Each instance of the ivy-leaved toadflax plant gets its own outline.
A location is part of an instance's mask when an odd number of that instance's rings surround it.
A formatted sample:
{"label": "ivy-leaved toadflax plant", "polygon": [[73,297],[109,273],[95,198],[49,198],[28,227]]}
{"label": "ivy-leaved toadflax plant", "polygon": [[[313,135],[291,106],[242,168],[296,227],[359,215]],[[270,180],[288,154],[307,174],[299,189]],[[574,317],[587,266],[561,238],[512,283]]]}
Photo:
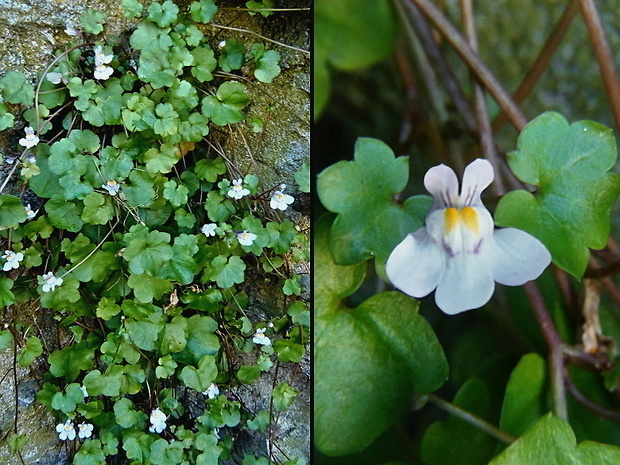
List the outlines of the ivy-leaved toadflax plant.
{"label": "ivy-leaved toadflax plant", "polygon": [[391,252],[386,265],[387,276],[394,286],[409,295],[418,298],[424,297],[436,289],[435,300],[439,308],[447,314],[454,314],[481,307],[489,301],[494,291],[495,282],[511,286],[518,286],[537,278],[551,262],[551,255],[540,241],[526,232],[513,228],[495,229],[492,217],[480,199],[481,192],[495,179],[492,166],[487,160],[477,159],[466,167],[460,192],[457,176],[452,169],[442,164],[431,168],[425,175],[424,184],[435,200],[426,218],[426,226],[411,233]]}

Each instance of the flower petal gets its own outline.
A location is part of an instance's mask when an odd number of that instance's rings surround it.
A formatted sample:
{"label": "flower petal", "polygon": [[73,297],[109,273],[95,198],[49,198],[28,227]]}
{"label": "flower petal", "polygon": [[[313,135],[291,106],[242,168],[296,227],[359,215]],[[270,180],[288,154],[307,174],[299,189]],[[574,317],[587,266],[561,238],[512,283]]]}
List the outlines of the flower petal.
{"label": "flower petal", "polygon": [[551,262],[551,255],[543,244],[537,239],[525,232],[514,228],[497,229],[493,234],[494,244],[492,255],[493,263],[492,267],[494,280],[504,285],[517,286],[537,278]]}
{"label": "flower petal", "polygon": [[495,285],[491,270],[491,258],[488,252],[489,246],[485,243],[479,253],[461,253],[450,258],[445,271],[438,285],[435,296],[435,300],[439,308],[445,313],[452,315],[468,310],[481,307],[489,301],[493,293]]}
{"label": "flower petal", "polygon": [[424,178],[424,184],[428,192],[432,194],[435,200],[434,208],[443,208],[452,206],[452,199],[458,199],[458,179],[453,170],[443,163],[428,170]]}
{"label": "flower petal", "polygon": [[463,176],[460,199],[464,206],[469,205],[475,206],[481,204],[480,196],[483,190],[490,185],[494,178],[494,171],[490,162],[484,159],[476,159],[465,168]]}
{"label": "flower petal", "polygon": [[386,264],[386,273],[391,283],[397,288],[411,296],[419,298],[429,294],[437,285],[446,266],[447,256],[441,245],[437,244],[427,233],[426,228],[422,228],[407,236],[391,253]]}

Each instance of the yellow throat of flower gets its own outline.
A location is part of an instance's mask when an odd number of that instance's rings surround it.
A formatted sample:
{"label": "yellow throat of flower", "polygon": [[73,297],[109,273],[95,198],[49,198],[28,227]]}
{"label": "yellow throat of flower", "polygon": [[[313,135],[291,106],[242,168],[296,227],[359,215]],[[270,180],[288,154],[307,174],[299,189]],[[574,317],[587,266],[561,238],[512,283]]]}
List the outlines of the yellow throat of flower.
{"label": "yellow throat of flower", "polygon": [[479,221],[478,214],[475,209],[467,205],[465,208],[459,209],[452,207],[448,208],[444,211],[445,223],[445,233],[448,235],[462,223],[466,227],[477,236],[479,233]]}

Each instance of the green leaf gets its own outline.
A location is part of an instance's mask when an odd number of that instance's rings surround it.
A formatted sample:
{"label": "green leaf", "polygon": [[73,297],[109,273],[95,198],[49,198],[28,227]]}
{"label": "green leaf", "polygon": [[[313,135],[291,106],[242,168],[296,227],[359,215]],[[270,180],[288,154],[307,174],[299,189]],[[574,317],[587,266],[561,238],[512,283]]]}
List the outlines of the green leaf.
{"label": "green leaf", "polygon": [[174,374],[177,367],[177,364],[170,354],[163,357],[159,357],[158,364],[155,371],[157,378],[168,378]]}
{"label": "green leaf", "polygon": [[273,344],[273,348],[277,355],[279,361],[284,362],[290,362],[299,363],[301,360],[305,352],[304,346],[300,344],[295,343],[290,340],[286,339],[277,339]]}
{"label": "green leaf", "polygon": [[114,217],[114,209],[111,200],[109,196],[104,197],[102,194],[96,192],[92,192],[84,198],[84,208],[81,217],[86,223],[97,225],[105,224]]}
{"label": "green leaf", "polygon": [[75,454],[73,464],[76,465],[100,465],[105,463],[106,458],[103,450],[102,449],[102,445],[100,440],[90,439],[85,439],[78,452]]}
{"label": "green leaf", "polygon": [[114,416],[117,424],[123,428],[130,428],[142,425],[148,416],[143,412],[135,410],[133,402],[129,399],[124,397],[115,402],[114,407]]}
{"label": "green leaf", "polygon": [[310,312],[306,304],[301,301],[297,301],[290,306],[287,310],[287,314],[291,317],[293,323],[309,328],[310,324]]}
{"label": "green leaf", "polygon": [[96,311],[96,315],[100,318],[107,320],[111,319],[114,316],[118,314],[121,310],[120,306],[115,303],[114,300],[103,297],[100,301],[97,307]]}
{"label": "green leaf", "polygon": [[195,166],[194,170],[199,180],[205,180],[208,182],[215,183],[220,175],[226,174],[227,170],[225,161],[222,157],[218,157],[214,159],[203,159],[198,161]]}
{"label": "green leaf", "polygon": [[45,209],[48,215],[48,218],[51,224],[57,228],[66,230],[72,232],[76,232],[80,231],[84,223],[80,216],[80,209],[77,204],[60,199],[51,199],[45,205]]}
{"label": "green leaf", "polygon": [[80,284],[78,280],[70,274],[63,277],[63,283],[53,291],[47,292],[43,292],[41,288],[39,288],[42,294],[40,302],[42,307],[46,308],[50,308],[58,310],[63,310],[71,306],[80,300],[79,286]]}
{"label": "green leaf", "polygon": [[215,362],[215,358],[211,355],[204,355],[198,363],[198,368],[189,365],[183,368],[180,375],[181,379],[185,385],[199,392],[204,392],[213,382],[217,374],[217,367]]}
{"label": "green leaf", "polygon": [[[479,429],[451,415],[447,420],[435,422],[428,427],[423,436],[421,446],[421,455],[425,465],[442,465],[452,463],[466,463],[470,465],[486,465],[494,453],[496,444],[495,440]],[[460,388],[453,400],[453,404],[482,418],[487,418],[490,405],[490,394],[486,384],[478,378],[471,378]]]}
{"label": "green leaf", "polygon": [[229,123],[235,123],[240,122],[243,118],[243,113],[240,111],[249,103],[249,98],[245,92],[244,87],[241,83],[234,81],[225,81],[218,89],[215,96],[208,96],[203,99],[202,104],[202,113],[210,118],[216,125],[223,126]]}
{"label": "green leaf", "polygon": [[21,104],[27,106],[32,104],[34,100],[34,89],[32,85],[28,83],[24,74],[18,71],[8,71],[0,80],[0,94],[6,103]]}
{"label": "green leaf", "polygon": [[578,278],[584,274],[589,258],[589,248],[601,249],[606,245],[610,231],[610,219],[611,209],[620,192],[620,176],[609,172],[616,163],[617,153],[613,130],[591,121],[581,121],[569,124],[562,115],[548,111],[531,121],[520,134],[518,141],[518,150],[508,155],[509,166],[520,180],[538,187],[535,195],[522,190],[510,192],[501,199],[495,213],[495,223],[501,226],[511,226],[526,231],[542,241],[551,253],[554,263]]}
{"label": "green leaf", "polygon": [[245,365],[240,368],[237,372],[236,376],[239,381],[245,384],[250,384],[257,380],[260,375],[261,371],[259,367],[255,365]]}
{"label": "green leaf", "polygon": [[105,16],[102,12],[94,9],[88,8],[82,13],[80,17],[80,21],[83,27],[85,32],[94,34],[98,34],[103,31],[103,25],[106,21]]}
{"label": "green leaf", "polygon": [[180,158],[180,153],[178,147],[164,142],[159,148],[151,148],[144,153],[143,160],[146,164],[146,170],[150,173],[168,173]]}
{"label": "green leaf", "polygon": [[488,465],[530,465],[534,464],[557,465],[569,465],[615,464],[620,462],[620,448],[614,446],[587,441],[577,444],[575,436],[569,424],[549,413],[544,416],[527,431],[514,443],[498,456],[491,461]]}
{"label": "green leaf", "polygon": [[280,411],[284,410],[290,406],[293,402],[299,393],[299,391],[291,386],[284,382],[281,382],[274,388],[272,393],[273,399],[273,406],[276,411]]}
{"label": "green leaf", "polygon": [[275,77],[279,75],[281,70],[278,64],[280,59],[280,55],[279,52],[273,50],[265,51],[263,44],[252,44],[251,55],[255,57],[256,68],[253,75],[260,81],[266,83],[271,83]]}
{"label": "green leaf", "polygon": [[[10,330],[6,329],[1,331],[0,332],[0,352],[5,350],[10,347],[12,347],[14,339],[12,334]],[[0,284],[1,286],[1,281],[6,278],[0,278]]]}
{"label": "green leaf", "polygon": [[300,192],[310,193],[310,169],[309,162],[305,161],[299,169],[299,170],[295,172],[294,178],[298,185]]}
{"label": "green leaf", "polygon": [[234,38],[230,38],[225,41],[224,47],[222,47],[218,61],[219,66],[223,71],[228,72],[235,70],[240,69],[245,60],[245,46]]}
{"label": "green leaf", "polygon": [[11,195],[0,195],[0,229],[15,228],[19,226],[19,223],[26,221],[27,217],[25,209],[19,198]]}
{"label": "green leaf", "polygon": [[173,207],[179,207],[187,203],[188,196],[189,190],[182,184],[179,186],[175,180],[170,180],[164,183],[164,189],[163,194],[165,199],[169,200]]}
{"label": "green leaf", "polygon": [[82,370],[89,370],[93,368],[93,359],[96,351],[88,345],[86,341],[82,341],[78,343],[53,352],[48,358],[50,366],[50,373],[56,377],[66,377],[68,381],[74,381]]}
{"label": "green leaf", "polygon": [[175,358],[193,364],[197,363],[205,355],[214,355],[218,352],[220,345],[218,338],[214,333],[217,328],[217,322],[210,317],[198,315],[194,315],[187,319],[187,328],[186,345],[183,351],[176,355]]}
{"label": "green leaf", "polygon": [[0,131],[13,127],[15,118],[14,115],[10,112],[8,108],[4,103],[0,103]]}
{"label": "green leaf", "polygon": [[188,319],[182,316],[176,316],[164,326],[164,330],[161,337],[160,348],[160,353],[164,355],[179,352],[184,349],[187,343],[188,323]]}
{"label": "green leaf", "polygon": [[515,436],[520,436],[544,414],[549,410],[546,404],[547,393],[546,384],[546,363],[538,354],[531,353],[523,356],[512,372],[506,388],[499,426],[503,430]]}
{"label": "green leaf", "polygon": [[194,21],[205,23],[209,23],[215,14],[218,10],[214,0],[199,0],[201,1],[196,1],[191,4],[190,11],[191,16]]}
{"label": "green leaf", "polygon": [[36,358],[40,356],[43,352],[42,344],[39,338],[35,336],[31,336],[26,340],[26,344],[20,351],[18,358],[18,363],[22,366],[28,366],[32,364]]}
{"label": "green leaf", "polygon": [[447,377],[448,367],[443,351],[429,324],[417,312],[418,302],[400,293],[386,292],[375,295],[354,309],[347,309],[342,300],[356,291],[365,275],[367,265],[341,266],[335,264],[330,253],[328,243],[330,223],[328,216],[322,216],[316,224],[315,255],[315,276],[320,277],[315,284],[314,307],[315,313],[314,365],[315,369],[314,416],[315,443],[322,452],[331,455],[343,455],[360,451],[369,445],[408,409],[413,394],[434,391],[443,384]]}
{"label": "green leaf", "polygon": [[147,273],[153,276],[157,276],[159,271],[164,264],[172,258],[172,248],[169,244],[170,240],[170,234],[154,230],[151,231],[146,227],[142,225],[133,225],[124,236],[124,240],[127,245],[123,253],[123,257],[128,261],[130,272],[137,274]]}
{"label": "green leaf", "polygon": [[137,0],[122,0],[122,4],[124,11],[124,17],[132,18],[140,16],[144,8],[144,6]]}
{"label": "green leaf", "polygon": [[71,383],[65,389],[66,393],[58,392],[53,396],[51,404],[52,408],[66,413],[75,411],[77,404],[83,401],[85,397],[80,385],[76,383]]}
{"label": "green leaf", "polygon": [[161,313],[150,315],[148,319],[135,320],[133,319],[127,319],[125,323],[126,329],[132,343],[136,345],[140,349],[148,351],[154,350],[158,335],[165,325],[162,321]]}
{"label": "green leaf", "polygon": [[139,302],[146,303],[152,302],[154,299],[158,300],[165,294],[171,291],[173,287],[172,283],[168,280],[152,276],[143,272],[142,274],[130,274],[127,284],[134,292],[135,297]]}
{"label": "green leaf", "polygon": [[314,100],[316,116],[320,115],[327,101],[329,89],[329,75],[328,64],[342,70],[353,70],[367,67],[388,56],[392,51],[397,32],[397,23],[390,4],[385,2],[377,2],[373,0],[342,0],[336,3],[329,0],[317,0],[314,7],[314,34],[315,40],[314,49],[316,53],[314,60],[314,81],[315,85]]}
{"label": "green leaf", "polygon": [[213,77],[212,73],[215,69],[217,65],[217,61],[215,58],[213,50],[208,45],[197,47],[190,52],[194,58],[193,63],[194,63],[191,69],[191,73],[198,81],[202,82],[211,81]]}
{"label": "green leaf", "polygon": [[355,145],[355,161],[341,161],[331,166],[319,174],[317,181],[318,194],[321,201],[328,210],[339,214],[332,226],[330,244],[332,253],[336,262],[343,265],[350,265],[376,256],[378,261],[384,262],[397,244],[416,227],[415,221],[406,210],[394,203],[393,196],[404,189],[408,180],[408,157],[395,158],[391,149],[379,140],[367,138],[359,138]]}
{"label": "green leaf", "polygon": [[211,261],[212,270],[210,278],[217,283],[218,286],[223,289],[227,289],[244,281],[244,271],[246,267],[244,262],[237,256],[232,256],[229,258],[223,255],[219,255]]}
{"label": "green leaf", "polygon": [[158,2],[151,3],[147,9],[149,14],[148,19],[156,23],[160,28],[168,27],[176,21],[179,10],[178,6],[170,0],[166,0],[163,4]]}
{"label": "green leaf", "polygon": [[293,295],[300,295],[302,290],[301,285],[301,279],[299,275],[294,275],[293,278],[286,279],[282,289],[283,293],[288,296]]}

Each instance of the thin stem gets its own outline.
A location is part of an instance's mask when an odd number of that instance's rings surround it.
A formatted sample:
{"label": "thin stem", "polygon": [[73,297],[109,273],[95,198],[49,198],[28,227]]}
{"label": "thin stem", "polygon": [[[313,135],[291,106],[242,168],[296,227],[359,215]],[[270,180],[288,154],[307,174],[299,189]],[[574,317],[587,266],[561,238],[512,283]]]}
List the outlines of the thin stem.
{"label": "thin stem", "polygon": [[584,274],[584,278],[600,278],[614,274],[620,271],[620,261],[617,261],[609,265],[598,268],[588,268]]}
{"label": "thin stem", "polygon": [[564,383],[564,364],[562,347],[563,343],[549,314],[541,294],[535,282],[531,281],[524,285],[524,289],[533,310],[549,349],[549,357],[552,383],[551,383],[555,414],[564,420],[568,420],[565,386]]}
{"label": "thin stem", "polygon": [[614,65],[614,58],[604,32],[603,26],[594,0],[579,0],[582,13],[590,36],[591,44],[597,59],[604,86],[607,92],[617,129],[620,128],[620,86]]}
{"label": "thin stem", "polygon": [[434,69],[441,78],[446,91],[461,115],[468,130],[472,132],[476,132],[475,118],[470,105],[463,92],[456,77],[452,71],[433,35],[433,31],[417,7],[409,2],[403,2],[404,13],[411,23],[411,27],[418,37],[427,57]]}
{"label": "thin stem", "polygon": [[245,33],[253,35],[258,37],[266,41],[300,52],[305,54],[310,55],[310,52],[306,50],[286,44],[266,37],[262,35],[252,31],[244,29],[227,26],[210,23],[209,25],[217,28],[236,31]]}
{"label": "thin stem", "polygon": [[581,404],[601,417],[604,418],[615,421],[620,421],[620,410],[610,409],[604,407],[592,401],[583,394],[577,387],[567,373],[565,379],[568,390],[573,397]]}
{"label": "thin stem", "polygon": [[506,91],[492,73],[484,64],[476,52],[471,49],[462,36],[436,6],[428,0],[408,0],[414,3],[433,24],[452,46],[470,68],[480,82],[485,86],[501,108],[506,114],[511,124],[519,131],[523,129],[527,123],[527,119]]}
{"label": "thin stem", "polygon": [[[534,63],[528,71],[520,85],[513,95],[513,100],[517,105],[521,104],[530,93],[550,63],[551,59],[565,35],[574,17],[578,10],[578,0],[570,0],[557,23],[550,34]],[[492,125],[494,132],[502,127],[506,120],[504,113],[500,113]]]}
{"label": "thin stem", "polygon": [[504,431],[482,418],[449,402],[446,401],[431,393],[426,395],[429,401],[450,414],[483,431],[502,442],[506,444],[511,444],[518,438]]}
{"label": "thin stem", "polygon": [[[495,146],[485,99],[485,94],[483,88],[472,78],[474,90],[474,108],[477,125],[480,136],[480,144],[484,157],[490,161],[496,173],[501,173],[501,161],[498,156]],[[470,46],[476,53],[478,50],[478,45],[474,17],[472,0],[461,0],[461,5],[462,19],[465,31],[465,35]],[[503,180],[501,176],[497,176],[494,183],[492,185],[495,195],[500,196],[504,194],[506,190]]]}

